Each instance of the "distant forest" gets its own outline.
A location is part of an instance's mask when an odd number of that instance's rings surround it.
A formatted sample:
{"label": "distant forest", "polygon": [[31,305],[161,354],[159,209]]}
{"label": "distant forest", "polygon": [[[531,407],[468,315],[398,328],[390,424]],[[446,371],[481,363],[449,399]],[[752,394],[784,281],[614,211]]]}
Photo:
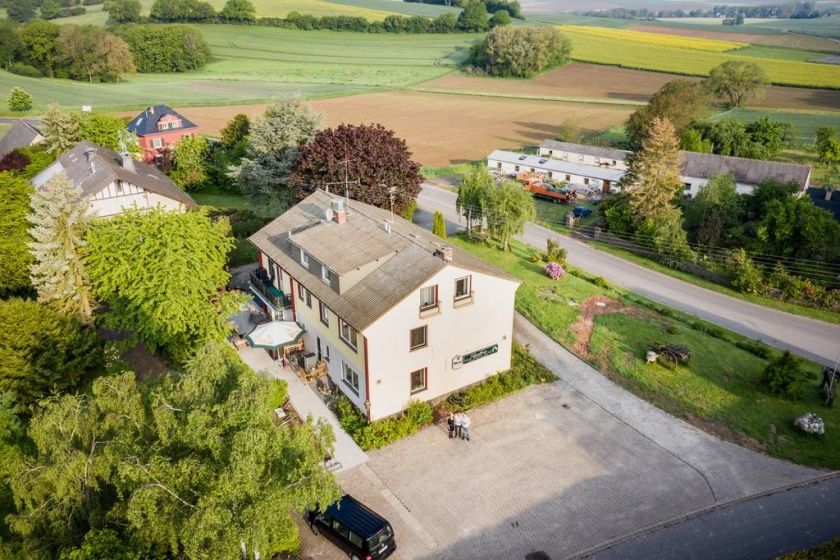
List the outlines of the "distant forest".
{"label": "distant forest", "polygon": [[724,19],[747,18],[809,19],[823,17],[840,12],[840,8],[836,6],[818,9],[816,2],[790,2],[784,4],[748,6],[737,6],[721,5],[708,9],[682,10],[659,10],[620,8],[573,12],[579,15],[623,19],[649,19],[679,17],[687,17],[708,18],[712,17]]}

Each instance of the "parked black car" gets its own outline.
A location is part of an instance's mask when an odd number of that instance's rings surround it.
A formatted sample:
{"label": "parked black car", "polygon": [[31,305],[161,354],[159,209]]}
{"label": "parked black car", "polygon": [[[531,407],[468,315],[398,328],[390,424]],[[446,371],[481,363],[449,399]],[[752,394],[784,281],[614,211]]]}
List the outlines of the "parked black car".
{"label": "parked black car", "polygon": [[315,534],[323,534],[356,560],[381,560],[390,556],[396,548],[393,529],[388,521],[349,495],[345,495],[339,500],[324,511],[311,511],[306,514],[311,528]]}

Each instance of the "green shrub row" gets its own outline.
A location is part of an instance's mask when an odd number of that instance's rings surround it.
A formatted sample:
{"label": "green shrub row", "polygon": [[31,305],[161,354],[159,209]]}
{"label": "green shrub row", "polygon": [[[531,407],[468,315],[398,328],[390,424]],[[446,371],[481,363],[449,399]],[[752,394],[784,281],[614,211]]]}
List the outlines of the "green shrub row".
{"label": "green shrub row", "polygon": [[793,552],[779,557],[778,560],[827,560],[840,558],[840,538],[836,538],[812,548]]}
{"label": "green shrub row", "polygon": [[386,419],[368,423],[364,414],[347,398],[342,395],[336,402],[336,411],[341,426],[363,450],[376,449],[413,434],[422,428],[432,423],[433,419],[432,406],[426,402],[414,402],[401,414]]}
{"label": "green shrub row", "polygon": [[523,348],[514,343],[511,369],[496,375],[483,382],[469,388],[459,394],[459,399],[463,404],[454,406],[455,410],[462,411],[477,407],[494,401],[520,390],[530,385],[546,383],[556,380],[556,376],[536,360]]}

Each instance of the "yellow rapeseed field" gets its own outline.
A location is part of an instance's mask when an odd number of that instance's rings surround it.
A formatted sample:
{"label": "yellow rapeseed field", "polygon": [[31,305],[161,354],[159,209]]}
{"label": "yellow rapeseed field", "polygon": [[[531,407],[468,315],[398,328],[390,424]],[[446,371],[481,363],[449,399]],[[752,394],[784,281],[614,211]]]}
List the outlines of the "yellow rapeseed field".
{"label": "yellow rapeseed field", "polygon": [[618,66],[628,68],[689,75],[706,76],[711,69],[727,60],[741,60],[758,63],[764,68],[771,84],[840,89],[840,65],[812,63],[799,60],[739,56],[737,50],[721,52],[676,46],[682,40],[695,41],[691,38],[643,33],[659,38],[658,42],[637,41],[624,36],[634,37],[638,32],[579,26],[561,26],[562,31],[572,40],[573,47],[571,56],[573,60]]}
{"label": "yellow rapeseed field", "polygon": [[623,29],[606,28],[591,26],[563,25],[561,29],[568,32],[637,43],[714,52],[723,52],[748,46],[747,43],[682,36],[638,31]]}

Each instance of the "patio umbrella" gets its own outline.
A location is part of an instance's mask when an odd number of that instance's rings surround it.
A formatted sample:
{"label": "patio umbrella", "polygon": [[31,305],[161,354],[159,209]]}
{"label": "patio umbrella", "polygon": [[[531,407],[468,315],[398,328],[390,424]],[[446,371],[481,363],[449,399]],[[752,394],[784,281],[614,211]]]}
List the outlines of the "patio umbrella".
{"label": "patio umbrella", "polygon": [[272,321],[258,326],[249,334],[246,337],[252,346],[265,349],[274,350],[297,343],[304,332],[300,325],[295,322],[290,322]]}

